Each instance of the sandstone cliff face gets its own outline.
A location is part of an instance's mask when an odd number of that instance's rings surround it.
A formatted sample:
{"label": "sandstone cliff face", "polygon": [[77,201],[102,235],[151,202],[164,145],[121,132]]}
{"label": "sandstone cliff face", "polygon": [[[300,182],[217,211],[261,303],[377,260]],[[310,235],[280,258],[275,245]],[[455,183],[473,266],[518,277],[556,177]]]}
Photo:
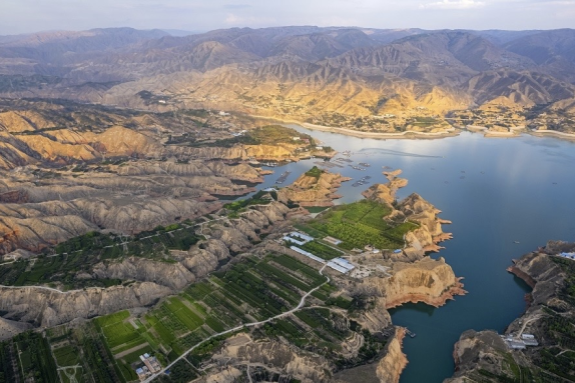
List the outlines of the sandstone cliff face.
{"label": "sandstone cliff face", "polygon": [[302,206],[333,206],[332,200],[342,197],[335,193],[340,186],[342,182],[348,181],[351,178],[343,177],[339,174],[335,174],[326,172],[322,172],[318,177],[302,174],[293,184],[286,188],[280,190],[281,197],[299,204]]}
{"label": "sandstone cliff face", "polygon": [[442,229],[442,224],[448,224],[452,222],[442,219],[437,216],[441,211],[437,209],[430,203],[417,194],[413,193],[398,204],[398,210],[405,216],[407,220],[418,223],[421,227],[406,234],[405,240],[408,245],[403,251],[406,256],[412,259],[416,257],[420,257],[426,253],[431,252],[438,252],[441,248],[437,244],[452,237],[451,233],[444,233]]}
{"label": "sandstone cliff face", "polygon": [[153,304],[160,298],[172,292],[169,288],[152,283],[147,282],[126,287],[118,286],[105,289],[94,288],[72,291],[64,293],[44,288],[29,287],[15,288],[0,287],[0,310],[7,313],[4,317],[24,322],[30,322],[37,326],[48,327],[68,322],[76,318],[87,318],[111,313],[128,308],[147,306]]}
{"label": "sandstone cliff face", "polygon": [[400,378],[401,373],[406,366],[408,362],[406,355],[402,351],[402,342],[405,335],[405,329],[400,327],[395,330],[394,335],[390,338],[386,347],[385,355],[378,363],[376,373],[381,383],[398,383]]}
{"label": "sandstone cliff face", "polygon": [[92,161],[101,157],[101,154],[97,152],[94,148],[86,144],[73,145],[71,144],[65,144],[53,141],[46,137],[38,135],[26,135],[18,137],[19,140],[27,145],[29,149],[36,153],[44,160],[53,163],[67,164],[70,160],[85,161]]}
{"label": "sandstone cliff face", "polygon": [[102,150],[109,155],[116,156],[147,155],[157,153],[161,150],[162,146],[157,140],[135,131],[121,126],[113,126],[95,138],[95,142],[100,145],[101,150]]}
{"label": "sandstone cliff face", "polygon": [[450,266],[446,264],[443,258],[436,260],[429,258],[425,258],[412,263],[394,262],[391,271],[392,276],[386,279],[373,277],[368,278],[363,282],[365,284],[377,287],[381,295],[385,297],[385,308],[392,308],[408,302],[416,303],[421,302],[437,307],[443,305],[447,300],[452,299],[454,295],[461,295],[465,293],[459,280],[454,274]]}
{"label": "sandstone cliff face", "polygon": [[33,326],[28,323],[24,323],[10,320],[0,317],[0,341],[6,340],[11,338],[19,333],[27,330],[32,328]]}
{"label": "sandstone cliff face", "polygon": [[221,204],[199,202],[194,200],[170,198],[144,199],[140,200],[132,197],[108,198],[76,199],[68,202],[60,201],[52,201],[35,204],[5,204],[0,207],[0,253],[5,253],[18,248],[37,251],[47,246],[56,244],[71,238],[103,227],[120,231],[126,233],[133,233],[152,228],[156,226],[173,222],[175,217],[186,217],[193,218],[210,212],[219,208]]}
{"label": "sandstone cliff face", "polygon": [[0,217],[0,255],[8,253],[19,248],[34,251],[38,251],[47,246],[54,245],[75,236],[81,235],[87,232],[99,229],[95,225],[79,217],[71,215],[63,215],[58,217],[49,216],[38,218],[20,218]]}
{"label": "sandstone cliff face", "polygon": [[[353,319],[363,327],[373,333],[379,332],[383,329],[388,327],[392,324],[391,317],[386,307],[384,299],[376,299],[372,308],[363,312],[356,318]],[[377,290],[377,285],[368,281],[367,282],[358,286],[355,291],[359,291],[363,289],[370,291],[374,286]],[[377,293],[381,294],[382,290],[378,290]]]}
{"label": "sandstone cliff face", "polygon": [[14,111],[0,112],[0,129],[4,129],[10,132],[19,132],[32,131],[38,129],[54,126],[48,122],[40,115],[31,111],[16,112]]}

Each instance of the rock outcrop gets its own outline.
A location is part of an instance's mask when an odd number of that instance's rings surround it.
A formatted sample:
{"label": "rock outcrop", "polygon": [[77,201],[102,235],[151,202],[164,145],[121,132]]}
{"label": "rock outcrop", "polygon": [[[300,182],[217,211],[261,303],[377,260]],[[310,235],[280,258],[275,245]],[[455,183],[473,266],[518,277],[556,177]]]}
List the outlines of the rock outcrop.
{"label": "rock outcrop", "polygon": [[339,174],[330,173],[314,168],[312,170],[317,170],[316,174],[310,175],[311,171],[303,174],[291,185],[285,188],[280,191],[281,197],[297,203],[302,206],[333,206],[333,200],[342,197],[335,193],[342,183],[351,179],[347,177],[343,177]]}
{"label": "rock outcrop", "polygon": [[378,363],[376,373],[381,383],[398,383],[400,378],[401,373],[407,365],[408,361],[406,356],[402,351],[402,342],[405,335],[405,329],[400,327],[396,328],[393,336],[388,341],[386,346],[385,355]]}
{"label": "rock outcrop", "polygon": [[459,340],[454,347],[453,355],[456,365],[456,372],[453,378],[445,380],[444,383],[464,383],[468,381],[465,375],[481,369],[489,372],[493,374],[498,375],[507,368],[504,356],[509,350],[503,339],[495,331],[483,331],[477,332],[473,330],[468,330],[462,334]]}
{"label": "rock outcrop", "polygon": [[302,382],[313,383],[329,382],[331,377],[328,372],[331,368],[330,363],[323,357],[302,351],[297,351],[293,348],[277,341],[254,341],[248,334],[240,334],[228,339],[227,338],[225,345],[218,353],[213,356],[213,360],[218,361],[227,361],[228,364],[249,364],[265,366],[271,366],[272,370],[291,378],[296,379]]}
{"label": "rock outcrop", "polygon": [[451,267],[441,257],[437,260],[429,258],[424,258],[418,261],[412,263],[394,262],[391,273],[391,277],[381,280],[381,282],[371,281],[374,284],[376,284],[384,291],[386,303],[386,308],[392,308],[408,302],[414,303],[423,302],[434,307],[438,307],[443,305],[455,295],[462,295],[466,293],[463,289],[459,278],[456,277]]}

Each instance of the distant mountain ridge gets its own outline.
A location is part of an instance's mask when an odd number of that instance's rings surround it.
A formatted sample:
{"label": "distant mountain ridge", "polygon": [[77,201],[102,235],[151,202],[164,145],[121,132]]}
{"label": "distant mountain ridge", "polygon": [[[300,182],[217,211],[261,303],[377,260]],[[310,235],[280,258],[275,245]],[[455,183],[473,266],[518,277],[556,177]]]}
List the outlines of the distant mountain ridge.
{"label": "distant mountain ridge", "polygon": [[[542,104],[573,105],[575,74],[575,30],[565,29],[545,31],[488,31],[406,29],[398,30],[340,27],[288,26],[261,29],[235,28],[178,36],[160,30],[142,31],[129,28],[101,29],[79,32],[52,32],[0,37],[0,95],[10,97],[56,97],[127,106],[153,108],[160,110],[184,106],[214,107],[276,117],[290,115],[300,120],[321,112],[360,116],[394,113],[415,108],[425,108],[440,114],[491,103],[522,108]],[[143,90],[165,98],[164,103],[152,104],[138,96]]]}

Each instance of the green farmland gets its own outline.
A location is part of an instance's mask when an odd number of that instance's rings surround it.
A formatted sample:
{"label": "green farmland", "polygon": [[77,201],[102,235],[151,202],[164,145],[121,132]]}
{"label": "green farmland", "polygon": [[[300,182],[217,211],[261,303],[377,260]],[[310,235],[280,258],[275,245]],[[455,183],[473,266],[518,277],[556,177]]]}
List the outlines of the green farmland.
{"label": "green farmland", "polygon": [[[354,248],[362,248],[367,245],[372,245],[380,249],[394,249],[404,246],[403,235],[419,226],[411,222],[406,222],[396,225],[386,222],[383,218],[391,213],[391,209],[383,204],[368,200],[362,200],[354,203],[338,206],[308,222],[299,226],[300,229],[317,238],[322,238],[326,236],[331,236],[344,241],[338,246],[349,251]],[[319,256],[313,250],[307,250]]]}
{"label": "green farmland", "polygon": [[[161,375],[159,382],[182,382],[192,380],[203,374],[201,366],[231,334],[213,336],[229,329],[240,328],[244,324],[262,321],[288,311],[298,305],[303,295],[314,288],[320,286],[308,299],[305,307],[295,313],[256,327],[246,327],[236,332],[249,331],[254,339],[275,339],[289,342],[297,347],[320,354],[346,366],[358,365],[373,359],[375,354],[369,353],[356,360],[340,362],[341,343],[360,329],[347,319],[346,311],[353,315],[352,308],[357,306],[355,298],[332,296],[338,288],[326,282],[326,278],[315,269],[290,256],[271,254],[260,258],[249,256],[197,283],[193,284],[178,295],[166,298],[147,312],[135,315],[126,310],[96,318],[78,328],[59,327],[47,330],[45,336],[31,332],[20,335],[10,342],[0,343],[0,362],[6,370],[5,376],[10,379],[15,377],[23,378],[21,370],[47,377],[43,381],[60,381],[67,383],[72,380],[58,367],[69,367],[67,371],[77,382],[127,382],[138,380],[133,368],[139,364],[139,356],[147,352],[157,357],[164,367],[195,345],[199,345],[184,361],[173,366],[171,375]],[[13,370],[10,360],[20,350],[23,369]],[[369,338],[375,353],[383,348],[385,342]]]}

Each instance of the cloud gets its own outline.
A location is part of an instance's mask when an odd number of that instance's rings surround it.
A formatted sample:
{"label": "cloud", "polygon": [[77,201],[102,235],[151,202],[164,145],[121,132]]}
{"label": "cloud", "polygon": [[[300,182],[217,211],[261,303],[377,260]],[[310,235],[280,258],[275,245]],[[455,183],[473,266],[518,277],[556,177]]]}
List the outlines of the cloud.
{"label": "cloud", "polygon": [[418,7],[421,9],[467,9],[483,7],[485,3],[481,1],[469,0],[443,0],[439,1],[425,4],[422,4]]}

